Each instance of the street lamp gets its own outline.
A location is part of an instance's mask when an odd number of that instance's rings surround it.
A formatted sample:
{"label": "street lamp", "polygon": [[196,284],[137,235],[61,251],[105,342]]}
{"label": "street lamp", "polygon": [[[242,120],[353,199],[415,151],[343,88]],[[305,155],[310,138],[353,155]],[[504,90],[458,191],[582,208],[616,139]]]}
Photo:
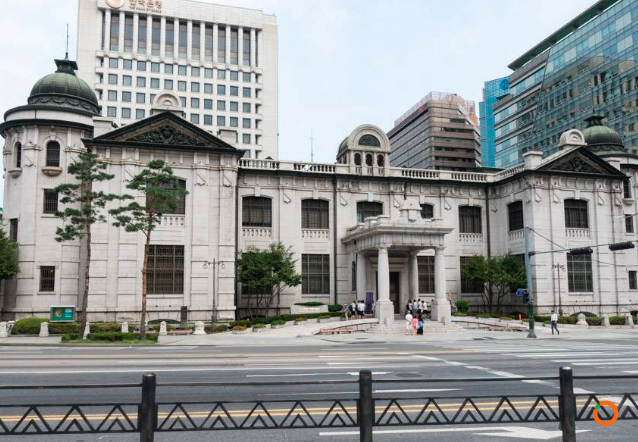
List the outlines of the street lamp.
{"label": "street lamp", "polygon": [[562,306],[561,287],[560,272],[561,270],[565,270],[565,265],[560,263],[552,265],[552,269],[553,268],[557,269],[558,273],[558,282],[559,302],[558,311],[560,316],[564,315],[563,314]]}
{"label": "street lamp", "polygon": [[211,317],[211,324],[213,327],[217,319],[217,292],[216,275],[216,271],[218,266],[223,269],[225,266],[224,262],[214,259],[211,261],[205,261],[202,267],[206,270],[212,266],[213,274],[213,301]]}

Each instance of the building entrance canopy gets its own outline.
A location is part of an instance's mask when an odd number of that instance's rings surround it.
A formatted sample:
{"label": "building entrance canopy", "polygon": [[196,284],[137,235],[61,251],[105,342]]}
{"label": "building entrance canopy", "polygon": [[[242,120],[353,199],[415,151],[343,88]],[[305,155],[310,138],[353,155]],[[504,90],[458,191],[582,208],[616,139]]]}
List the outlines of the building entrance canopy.
{"label": "building entrance canopy", "polygon": [[[418,297],[418,265],[417,256],[419,251],[431,248],[435,249],[435,299],[432,306],[432,318],[438,322],[449,323],[451,311],[446,295],[446,285],[444,251],[444,237],[454,229],[442,226],[442,219],[423,219],[420,215],[420,206],[414,202],[405,201],[400,211],[400,218],[395,221],[384,215],[365,219],[363,223],[349,229],[347,234],[342,240],[349,253],[357,254],[357,262],[364,262],[366,252],[378,250],[378,297],[375,307],[375,315],[382,324],[390,324],[394,318],[394,308],[390,296],[390,272],[388,256],[388,249],[409,252],[410,292],[414,298]],[[364,298],[358,293],[363,291],[365,277],[365,265],[357,265],[357,287],[359,300]]]}

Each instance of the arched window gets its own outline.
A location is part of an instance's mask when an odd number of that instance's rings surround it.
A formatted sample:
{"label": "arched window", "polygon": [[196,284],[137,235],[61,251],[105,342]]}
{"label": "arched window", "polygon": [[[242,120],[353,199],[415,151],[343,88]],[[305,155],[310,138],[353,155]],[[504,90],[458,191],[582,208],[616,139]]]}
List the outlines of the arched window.
{"label": "arched window", "polygon": [[459,233],[475,233],[479,234],[482,233],[482,212],[481,207],[469,206],[459,206]]}
{"label": "arched window", "polygon": [[522,201],[516,201],[509,204],[508,207],[509,231],[521,230],[524,226],[523,207]]}
{"label": "arched window", "polygon": [[366,157],[366,165],[369,166],[373,166],[373,158],[371,154],[367,154]]}
{"label": "arched window", "polygon": [[380,143],[378,139],[374,136],[369,134],[366,134],[361,137],[358,144],[362,146],[365,146],[380,147]]}
{"label": "arched window", "polygon": [[260,197],[244,197],[242,201],[242,225],[250,227],[272,227],[272,204],[270,198]]}
{"label": "arched window", "polygon": [[354,161],[355,165],[360,166],[361,166],[362,163],[361,158],[361,154],[359,153],[355,153],[354,157]]}
{"label": "arched window", "polygon": [[17,168],[21,168],[22,152],[22,147],[20,142],[17,142],[15,145],[14,160],[15,158],[15,167]]}
{"label": "arched window", "polygon": [[422,204],[420,205],[421,209],[421,213],[420,211],[421,217],[423,219],[432,219],[434,216],[433,212],[433,208],[434,206],[430,204]]}
{"label": "arched window", "polygon": [[329,229],[329,205],[328,201],[322,200],[317,200],[307,199],[302,201],[302,228],[307,229]]}
{"label": "arched window", "polygon": [[356,261],[353,261],[351,267],[351,290],[356,292],[357,288],[357,265]]}
{"label": "arched window", "polygon": [[565,228],[582,228],[584,229],[589,228],[588,221],[588,204],[586,200],[567,199],[564,201],[565,219]]}
{"label": "arched window", "polygon": [[52,141],[47,144],[46,149],[46,167],[60,167],[60,145],[57,141]]}
{"label": "arched window", "polygon": [[361,201],[357,203],[357,222],[363,222],[366,218],[371,217],[375,217],[383,214],[383,204],[379,202],[373,202]]}
{"label": "arched window", "polygon": [[382,167],[384,167],[384,156],[382,155],[378,155],[377,158],[377,166]]}

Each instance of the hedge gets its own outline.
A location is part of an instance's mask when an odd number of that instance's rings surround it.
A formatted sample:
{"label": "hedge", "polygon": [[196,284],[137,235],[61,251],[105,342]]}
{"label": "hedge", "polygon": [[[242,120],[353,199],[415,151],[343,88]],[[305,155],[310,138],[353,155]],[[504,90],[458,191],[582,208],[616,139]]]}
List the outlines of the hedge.
{"label": "hedge", "polygon": [[340,304],[330,304],[332,305],[328,305],[328,310],[330,313],[334,313],[341,312],[343,308],[344,307]]}
{"label": "hedge", "polygon": [[45,322],[49,322],[48,319],[42,318],[32,317],[21,319],[15,322],[12,332],[14,334],[39,334],[40,330],[40,325]]}
{"label": "hedge", "polygon": [[462,300],[458,300],[460,301],[456,301],[456,306],[459,312],[463,313],[467,313],[469,309],[469,302]]}
{"label": "hedge", "polygon": [[316,302],[307,302],[295,303],[295,305],[302,306],[313,307],[326,305],[324,303],[314,301]]}
{"label": "hedge", "polygon": [[231,328],[237,325],[250,327],[254,324],[271,324],[276,321],[281,321],[285,322],[292,321],[312,319],[332,317],[342,317],[344,313],[338,312],[327,313],[307,314],[302,315],[284,314],[271,317],[261,317],[252,319],[246,319],[234,321],[229,324]]}
{"label": "hedge", "polygon": [[[89,333],[87,336],[87,340],[92,341],[105,341],[112,342],[123,341],[140,340],[140,333],[132,333],[110,332],[100,332],[96,333]],[[152,334],[148,333],[146,336],[146,340],[150,341],[157,342],[158,338],[158,334]]]}

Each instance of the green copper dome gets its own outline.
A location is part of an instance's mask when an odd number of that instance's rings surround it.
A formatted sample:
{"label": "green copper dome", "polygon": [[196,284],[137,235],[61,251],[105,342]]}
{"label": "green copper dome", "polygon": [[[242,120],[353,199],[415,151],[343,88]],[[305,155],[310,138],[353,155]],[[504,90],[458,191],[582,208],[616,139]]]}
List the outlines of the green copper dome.
{"label": "green copper dome", "polygon": [[95,115],[99,115],[100,111],[98,100],[94,92],[86,82],[76,76],[75,72],[78,68],[77,62],[66,59],[55,61],[58,68],[56,72],[48,75],[39,80],[34,86],[28,100],[29,105],[41,105],[49,107],[72,109],[90,113]]}
{"label": "green copper dome", "polygon": [[598,115],[594,115],[589,117],[585,120],[588,124],[583,133],[586,142],[590,150],[601,153],[606,152],[625,151],[624,145],[621,136],[613,129],[602,124],[603,117]]}

